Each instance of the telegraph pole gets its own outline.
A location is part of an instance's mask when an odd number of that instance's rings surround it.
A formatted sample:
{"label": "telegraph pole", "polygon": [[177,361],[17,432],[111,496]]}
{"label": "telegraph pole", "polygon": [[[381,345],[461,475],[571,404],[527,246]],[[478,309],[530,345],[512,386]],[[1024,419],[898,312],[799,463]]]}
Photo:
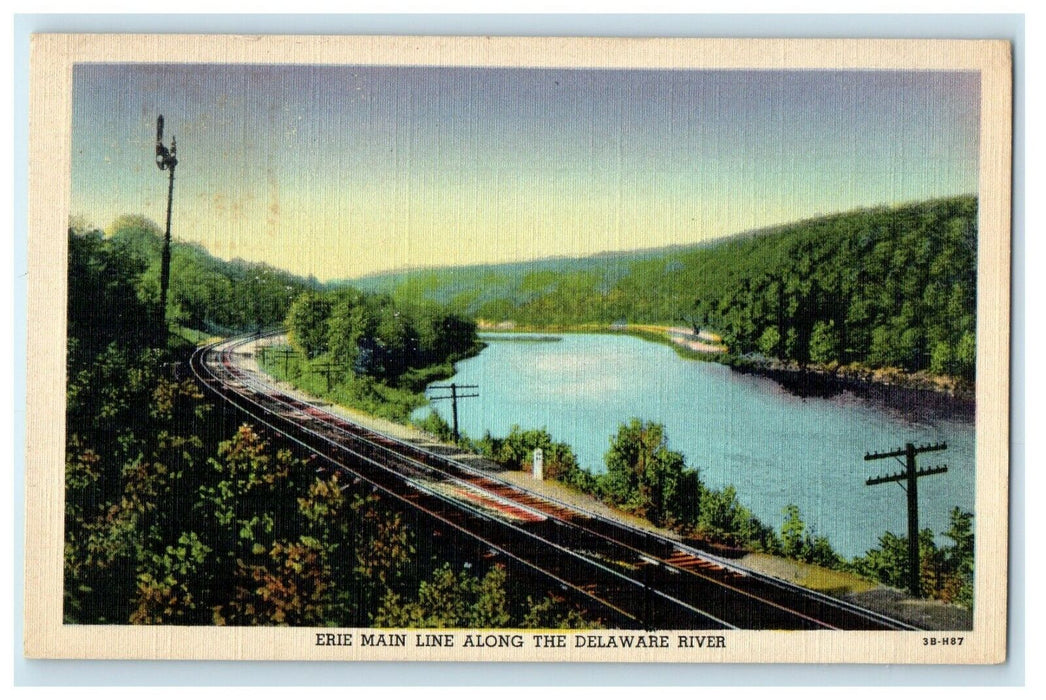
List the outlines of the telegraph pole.
{"label": "telegraph pole", "polygon": [[330,392],[333,373],[339,366],[329,361],[323,364],[312,366],[312,369],[324,375],[326,379],[326,389],[328,393]]}
{"label": "telegraph pole", "polygon": [[290,357],[297,354],[295,351],[288,348],[273,348],[266,351],[266,356],[270,351],[283,359],[283,373],[285,377],[289,377],[288,370],[288,363]]}
{"label": "telegraph pole", "polygon": [[911,443],[907,443],[904,448],[884,453],[866,453],[863,460],[868,461],[895,457],[899,463],[902,456],[906,460],[900,463],[905,467],[904,471],[888,475],[870,478],[865,482],[868,486],[889,482],[906,482],[908,526],[908,567],[909,589],[912,596],[921,597],[919,574],[920,568],[917,479],[922,476],[944,473],[948,470],[945,465],[917,470],[915,455],[926,452],[942,451],[948,448],[945,442],[922,445],[917,447]]}
{"label": "telegraph pole", "polygon": [[445,400],[449,398],[452,402],[453,430],[455,442],[459,441],[459,433],[458,412],[457,403],[459,399],[478,397],[479,393],[463,394],[457,392],[460,390],[478,390],[478,385],[460,385],[453,383],[449,385],[434,385],[429,387],[426,391],[431,390],[449,390],[451,394],[440,396],[432,396],[428,397],[430,401]]}
{"label": "telegraph pole", "polygon": [[161,171],[165,170],[169,171],[169,182],[165,234],[161,260],[159,325],[160,329],[160,338],[162,345],[166,347],[167,333],[166,311],[171,259],[171,227],[173,192],[175,167],[178,163],[176,156],[176,139],[172,136],[171,147],[169,151],[162,143],[163,136],[164,118],[160,115],[157,121],[156,153],[155,158],[157,166]]}

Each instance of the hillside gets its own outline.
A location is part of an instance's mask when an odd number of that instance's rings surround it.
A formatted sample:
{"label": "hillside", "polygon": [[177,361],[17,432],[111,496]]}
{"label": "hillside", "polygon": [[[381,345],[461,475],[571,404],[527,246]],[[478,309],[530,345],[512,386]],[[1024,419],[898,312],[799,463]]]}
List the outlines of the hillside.
{"label": "hillside", "polygon": [[508,321],[538,327],[624,322],[690,326],[713,329],[736,356],[754,353],[797,363],[856,364],[973,378],[975,350],[977,203],[973,195],[952,198],[836,214],[686,248],[492,266],[422,270],[360,280],[352,283],[401,296],[423,296],[449,303],[460,311],[492,322]]}
{"label": "hillside", "polygon": [[[226,261],[213,256],[202,245],[174,240],[171,247],[171,277],[168,301],[167,318],[174,324],[212,333],[227,334],[281,323],[294,299],[303,291],[319,289],[320,284],[313,278],[303,278],[266,264],[238,260]],[[128,268],[122,273],[123,283],[134,277],[136,294],[145,304],[155,306],[159,303],[160,259],[164,233],[153,221],[138,215],[122,215],[103,232],[74,224],[69,230],[79,245],[108,247]],[[71,303],[75,303],[77,295],[71,294]]]}

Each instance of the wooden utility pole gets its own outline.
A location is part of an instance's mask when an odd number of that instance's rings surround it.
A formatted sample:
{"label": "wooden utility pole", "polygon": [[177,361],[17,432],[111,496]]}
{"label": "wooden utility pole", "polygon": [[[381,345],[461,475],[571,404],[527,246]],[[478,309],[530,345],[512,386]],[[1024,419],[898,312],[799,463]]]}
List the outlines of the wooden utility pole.
{"label": "wooden utility pole", "polygon": [[442,396],[428,396],[430,401],[444,400],[448,399],[452,401],[453,431],[455,442],[459,441],[459,434],[458,411],[457,403],[459,399],[478,397],[479,393],[465,394],[458,393],[459,390],[478,390],[478,385],[460,385],[453,383],[449,385],[434,385],[427,388],[426,393],[430,390],[449,390],[451,394]]}
{"label": "wooden utility pole", "polygon": [[284,377],[288,377],[288,363],[290,357],[297,354],[295,351],[288,348],[271,348],[266,351],[266,356],[269,351],[283,358],[283,371]]}
{"label": "wooden utility pole", "polygon": [[324,375],[326,379],[326,390],[329,394],[331,388],[332,377],[335,370],[339,368],[339,366],[329,361],[319,365],[313,365],[312,369]]}
{"label": "wooden utility pole", "polygon": [[907,443],[904,448],[884,453],[867,453],[864,457],[865,461],[894,458],[900,462],[900,457],[905,457],[903,464],[906,470],[893,474],[870,478],[866,482],[868,486],[889,482],[901,482],[907,493],[908,539],[908,570],[909,590],[912,596],[921,597],[920,576],[918,501],[917,479],[922,476],[944,473],[948,469],[944,465],[923,469],[917,469],[915,455],[926,452],[941,451],[947,449],[946,443],[942,443],[921,445],[917,447],[911,443]]}

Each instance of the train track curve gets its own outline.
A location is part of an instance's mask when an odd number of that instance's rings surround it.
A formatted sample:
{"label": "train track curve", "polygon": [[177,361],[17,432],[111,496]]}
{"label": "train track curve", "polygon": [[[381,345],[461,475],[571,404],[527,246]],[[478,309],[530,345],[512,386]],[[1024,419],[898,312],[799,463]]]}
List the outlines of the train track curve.
{"label": "train track curve", "polygon": [[511,564],[549,581],[596,612],[610,626],[635,629],[915,630],[915,626],[754,571],[699,549],[538,494],[443,455],[369,429],[277,388],[265,375],[241,366],[245,346],[260,336],[244,336],[199,347],[189,360],[192,373],[215,397],[317,456],[330,467],[367,483],[440,529],[467,539]]}

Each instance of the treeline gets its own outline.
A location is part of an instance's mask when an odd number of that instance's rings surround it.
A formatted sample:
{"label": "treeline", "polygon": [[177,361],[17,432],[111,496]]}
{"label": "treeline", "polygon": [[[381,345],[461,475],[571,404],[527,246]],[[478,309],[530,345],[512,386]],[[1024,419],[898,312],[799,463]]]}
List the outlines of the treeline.
{"label": "treeline", "polygon": [[899,208],[857,212],[805,222],[770,235],[734,241],[704,255],[695,254],[683,263],[694,285],[690,322],[715,328],[735,354],[755,352],[804,364],[810,362],[823,365],[856,363],[873,368],[890,367],[973,379],[975,369],[977,210],[975,198],[955,198]]}
{"label": "treeline", "polygon": [[[560,264],[554,270],[507,265],[499,277],[496,268],[486,273],[496,278],[501,295],[457,293],[450,295],[463,311],[491,322],[512,321],[528,327],[571,327],[583,324],[643,323],[707,328],[722,336],[733,356],[756,354],[789,362],[835,366],[852,364],[974,379],[976,310],[977,198],[965,196],[836,214],[651,257],[580,260],[572,267]],[[385,280],[384,284],[435,297],[460,288],[457,271],[436,270]],[[515,275],[515,283],[500,278]]]}
{"label": "treeline", "polygon": [[148,262],[118,237],[70,230],[64,544],[64,620],[73,624],[142,624],[402,626],[588,626],[593,624],[560,598],[535,595],[500,565],[456,558],[388,504],[341,481],[336,474],[319,472],[312,456],[279,448],[251,427],[237,424],[237,415],[209,404],[193,380],[176,380],[172,367],[183,362],[190,346],[155,347],[155,304],[143,293]]}
{"label": "treeline", "polygon": [[[284,318],[293,300],[304,291],[318,289],[321,285],[313,278],[302,278],[262,263],[251,263],[240,260],[226,261],[214,257],[198,244],[172,241],[167,317],[172,324],[216,334],[228,334],[278,325]],[[71,229],[82,239],[106,240],[114,255],[119,255],[135,273],[135,296],[155,311],[159,304],[160,270],[163,232],[152,220],[136,215],[124,215],[117,218],[105,232],[79,222],[73,222]]]}
{"label": "treeline", "polygon": [[[269,354],[263,358],[264,367],[274,374],[341,403],[405,422],[412,410],[423,403],[425,385],[453,374],[453,363],[478,352],[483,346],[478,339],[474,322],[433,302],[421,301],[413,304],[395,300],[388,295],[361,292],[351,287],[333,291],[303,293],[290,307],[285,323],[293,355],[282,363]],[[322,369],[324,381],[319,381],[317,371]]]}
{"label": "treeline", "polygon": [[[595,474],[579,466],[570,445],[554,441],[545,429],[524,430],[515,425],[504,439],[488,434],[477,440],[464,439],[468,447],[511,470],[530,470],[534,449],[543,449],[544,478],[555,480],[661,527],[673,530],[698,547],[733,554],[743,551],[759,551],[854,574],[897,588],[907,587],[907,539],[886,531],[880,538],[878,547],[850,560],[836,553],[827,537],[815,533],[807,526],[797,505],[786,506],[779,530],[762,522],[740,501],[733,485],[714,490],[703,483],[697,469],[687,465],[683,454],[670,448],[662,425],[633,419],[612,436],[605,460],[606,472]],[[970,609],[973,603],[973,515],[956,507],[951,513],[949,529],[942,533],[952,544],[939,546],[931,529],[920,532],[921,565],[920,578],[923,594]],[[450,432],[434,412],[423,426],[447,438]]]}

